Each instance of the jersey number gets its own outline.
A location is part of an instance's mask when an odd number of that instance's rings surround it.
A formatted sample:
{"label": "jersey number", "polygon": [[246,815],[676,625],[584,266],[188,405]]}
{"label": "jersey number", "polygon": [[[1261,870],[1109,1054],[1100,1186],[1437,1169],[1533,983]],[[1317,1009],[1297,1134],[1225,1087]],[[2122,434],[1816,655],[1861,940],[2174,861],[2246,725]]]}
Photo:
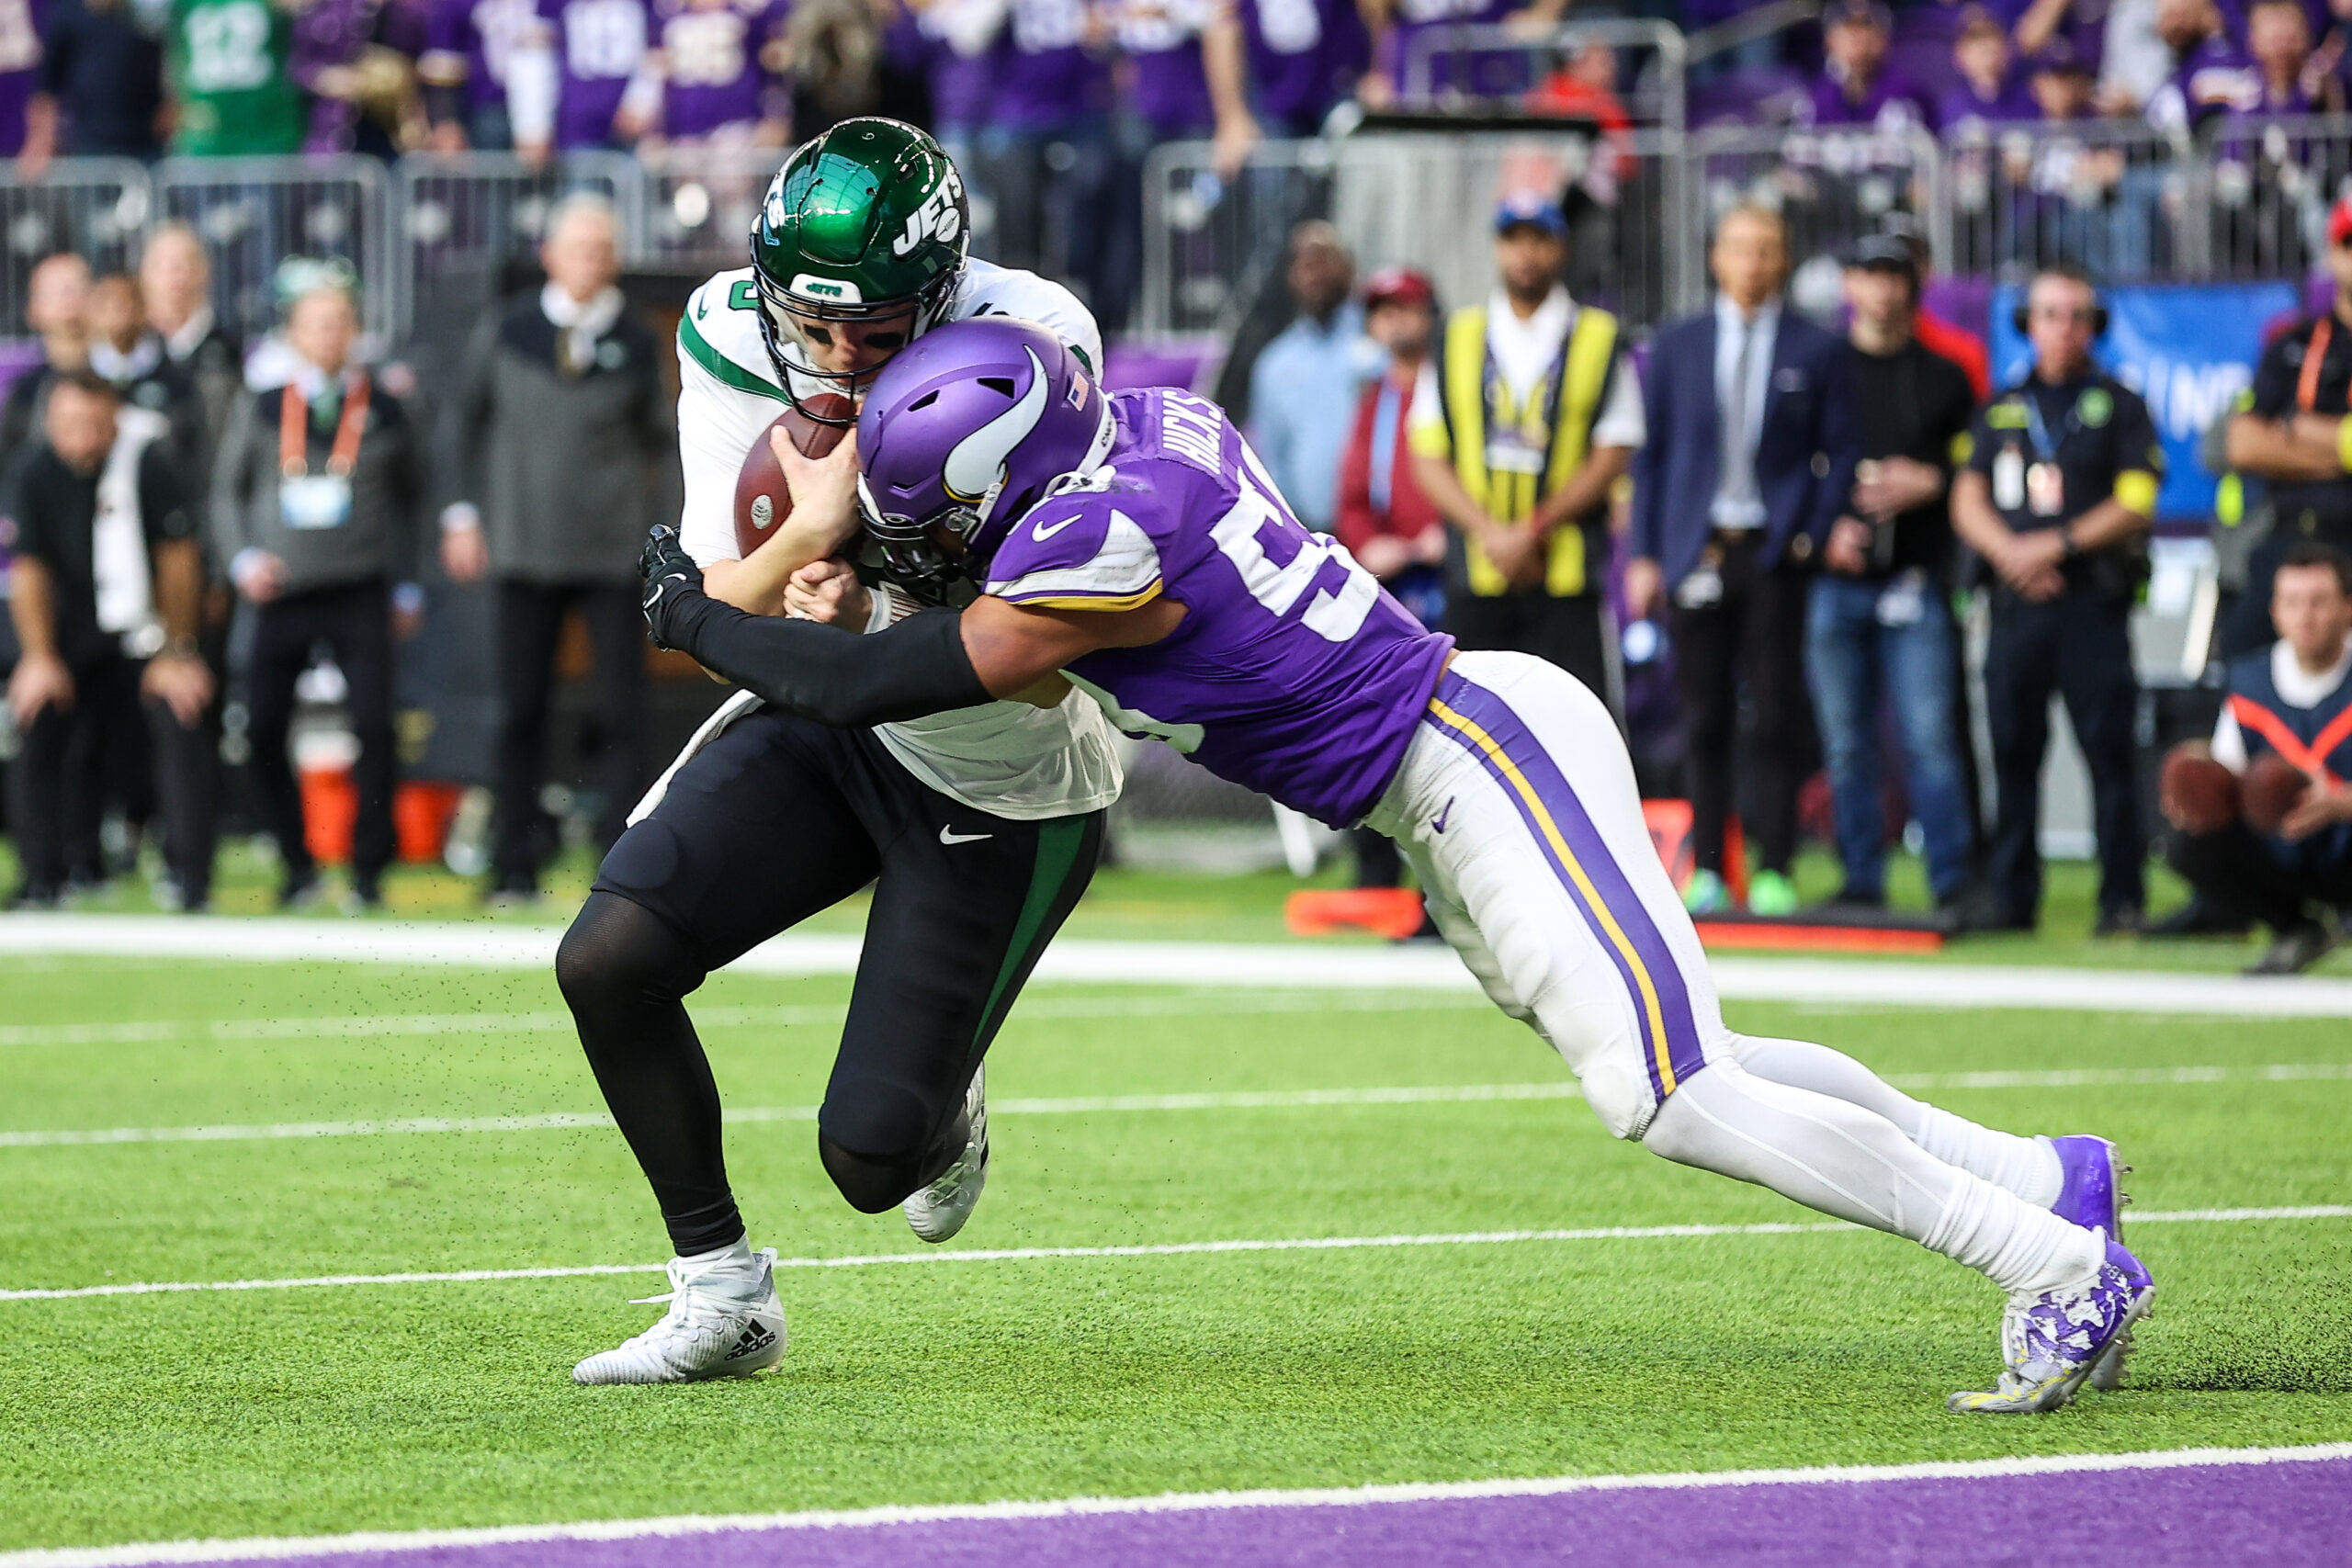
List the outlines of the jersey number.
{"label": "jersey number", "polygon": [[271,21],[268,11],[259,0],[209,7],[191,12],[186,21],[187,91],[205,94],[246,90],[264,85],[272,79]]}
{"label": "jersey number", "polygon": [[[1302,606],[1298,623],[1326,640],[1337,643],[1351,640],[1362,627],[1379,597],[1378,582],[1335,539],[1310,532],[1292,516],[1250,453],[1241,470],[1240,501],[1212,527],[1212,536],[1240,574],[1247,590],[1257,602],[1279,618]],[[1288,560],[1278,564],[1273,556],[1287,552]]]}

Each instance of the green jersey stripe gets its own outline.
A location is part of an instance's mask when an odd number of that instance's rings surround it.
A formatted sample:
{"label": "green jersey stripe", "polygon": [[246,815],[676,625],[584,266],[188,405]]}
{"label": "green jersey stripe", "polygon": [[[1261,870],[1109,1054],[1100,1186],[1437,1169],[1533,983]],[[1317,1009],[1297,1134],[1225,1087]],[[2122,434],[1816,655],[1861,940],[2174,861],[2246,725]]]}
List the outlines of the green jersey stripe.
{"label": "green jersey stripe", "polygon": [[682,351],[731,389],[788,403],[789,400],[782,388],[720,355],[700,333],[695,325],[691,310],[680,317],[679,344]]}

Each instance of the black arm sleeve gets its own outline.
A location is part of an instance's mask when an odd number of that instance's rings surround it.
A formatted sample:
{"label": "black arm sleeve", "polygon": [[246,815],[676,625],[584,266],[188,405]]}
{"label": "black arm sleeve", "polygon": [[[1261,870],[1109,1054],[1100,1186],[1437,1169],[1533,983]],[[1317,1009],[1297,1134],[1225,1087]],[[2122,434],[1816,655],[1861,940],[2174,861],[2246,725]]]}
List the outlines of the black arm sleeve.
{"label": "black arm sleeve", "polygon": [[692,655],[705,666],[783,709],[838,728],[861,728],[983,705],[993,700],[977,674],[961,640],[959,613],[943,609],[922,611],[879,633],[863,636],[817,622],[753,615],[695,591],[681,598],[664,632],[672,645]]}

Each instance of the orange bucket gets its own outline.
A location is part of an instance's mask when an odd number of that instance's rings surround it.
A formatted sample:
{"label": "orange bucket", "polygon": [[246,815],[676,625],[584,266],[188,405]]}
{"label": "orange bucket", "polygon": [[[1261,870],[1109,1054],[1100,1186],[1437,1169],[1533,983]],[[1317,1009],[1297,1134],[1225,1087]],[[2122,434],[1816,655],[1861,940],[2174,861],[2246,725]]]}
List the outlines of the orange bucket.
{"label": "orange bucket", "polygon": [[1420,929],[1423,918],[1422,896],[1416,890],[1397,888],[1363,888],[1342,890],[1300,890],[1290,895],[1285,903],[1285,924],[1292,933],[1304,936],[1327,934],[1343,928],[1361,928],[1395,941],[1411,937]]}
{"label": "orange bucket", "polygon": [[314,862],[336,865],[350,860],[356,809],[356,787],[348,767],[306,769],[300,773],[300,791],[304,820],[304,843]]}
{"label": "orange bucket", "polygon": [[441,859],[452,821],[459,807],[464,785],[438,781],[409,781],[399,785],[394,795],[393,809],[398,857],[403,863],[427,863]]}

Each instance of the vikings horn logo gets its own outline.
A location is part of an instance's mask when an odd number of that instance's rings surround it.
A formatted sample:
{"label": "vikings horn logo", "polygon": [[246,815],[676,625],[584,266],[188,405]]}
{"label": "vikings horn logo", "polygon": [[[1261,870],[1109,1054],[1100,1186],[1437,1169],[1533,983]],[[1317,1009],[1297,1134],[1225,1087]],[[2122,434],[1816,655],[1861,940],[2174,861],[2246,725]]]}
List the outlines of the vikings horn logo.
{"label": "vikings horn logo", "polygon": [[943,468],[943,486],[951,499],[977,504],[1002,477],[1009,457],[1035,428],[1046,409],[1048,379],[1035,349],[1023,346],[1031,372],[1026,389],[1006,411],[962,439],[949,453]]}

